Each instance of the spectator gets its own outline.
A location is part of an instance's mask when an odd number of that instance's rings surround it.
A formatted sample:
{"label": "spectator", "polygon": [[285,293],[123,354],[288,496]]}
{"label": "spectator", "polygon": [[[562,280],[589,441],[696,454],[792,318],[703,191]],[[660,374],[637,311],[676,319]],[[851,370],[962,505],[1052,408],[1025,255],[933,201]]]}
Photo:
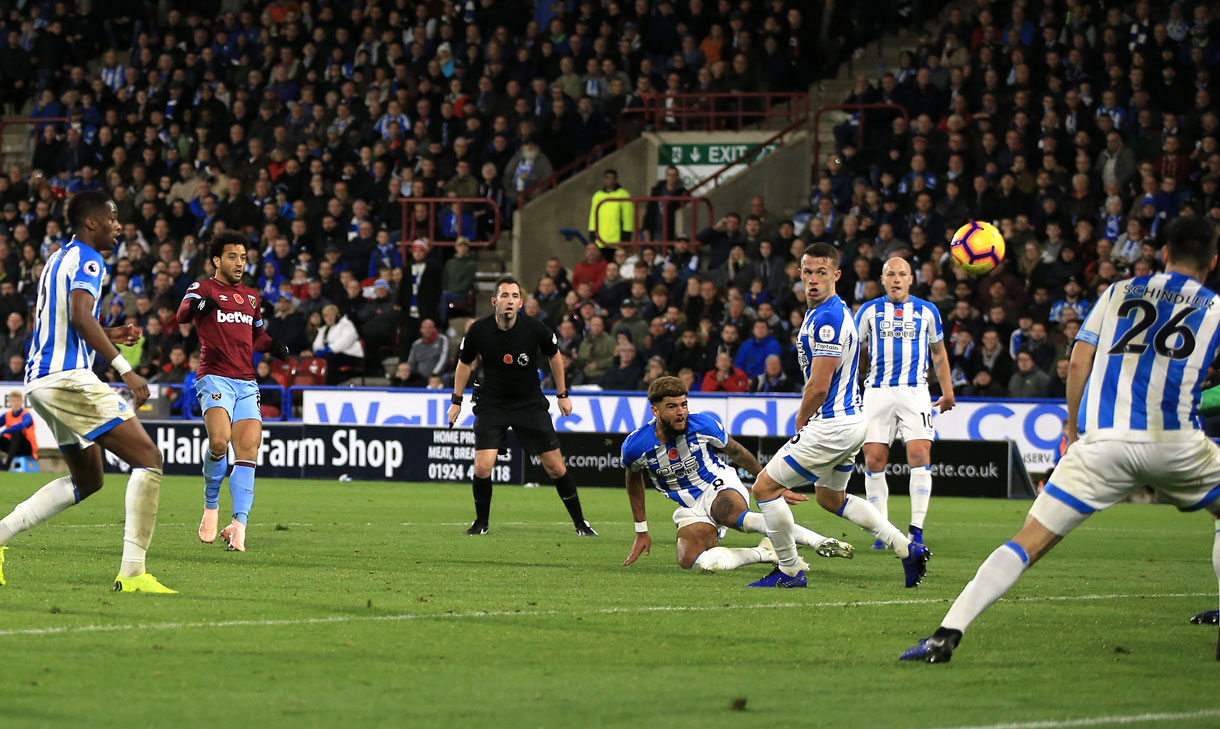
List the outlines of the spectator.
{"label": "spectator", "polygon": [[[448,338],[440,334],[434,322],[428,318],[421,323],[420,338],[412,343],[406,363],[408,367],[404,386],[424,387],[431,376],[445,377],[450,376],[451,361]],[[403,371],[400,367],[397,374],[401,378]]]}
{"label": "spectator", "polygon": [[423,319],[430,319],[434,321],[440,320],[441,269],[429,257],[430,245],[425,239],[418,239],[411,244],[409,268],[403,271],[403,281],[398,291],[398,303],[402,318],[402,328],[400,341],[406,347],[417,338]]}
{"label": "spectator", "polygon": [[717,270],[727,261],[733,245],[743,243],[745,238],[744,234],[741,230],[741,216],[734,211],[714,223],[714,225],[699,232],[697,238],[700,244],[707,247],[708,270]]}
{"label": "spectator", "polygon": [[997,330],[989,327],[983,333],[980,345],[974,349],[970,365],[970,383],[974,396],[983,396],[1004,397],[1006,393],[1004,385],[1008,383],[1012,374],[1012,360],[1002,345]]}
{"label": "spectator", "polygon": [[1039,398],[1046,395],[1051,380],[1044,371],[1037,367],[1030,352],[1023,350],[1018,353],[1016,360],[1016,370],[1009,379],[1007,388],[1009,397],[1018,398]]}
{"label": "spectator", "polygon": [[573,271],[573,283],[578,286],[582,283],[588,283],[594,293],[598,292],[605,281],[607,262],[601,253],[601,248],[595,243],[591,242],[586,245],[585,258],[576,265]]}
{"label": "spectator", "polygon": [[[683,203],[654,201],[647,204],[643,225],[643,234],[651,241],[669,241],[675,239],[675,229],[679,209]],[[650,197],[681,197],[689,194],[682,181],[677,167],[671,165],[666,168],[663,180],[657,182],[650,192]]]}
{"label": "spectator", "polygon": [[[638,308],[634,300],[630,298],[624,298],[619,305],[620,317],[615,324],[615,332],[627,331],[633,343],[638,349],[644,346],[645,339],[648,334],[649,324],[638,316]],[[676,371],[670,367],[669,371]]]}
{"label": "spectator", "polygon": [[313,342],[313,356],[326,358],[327,366],[325,384],[332,386],[344,381],[354,372],[360,372],[364,362],[364,349],[355,326],[346,316],[341,316],[338,306],[331,305],[324,308],[322,312],[323,325],[319,328]]}
{"label": "spectator", "polygon": [[769,358],[774,357],[778,360],[781,350],[779,342],[771,335],[769,326],[766,321],[756,320],[752,326],[752,338],[743,342],[737,353],[734,363],[736,368],[741,370],[752,380],[763,375],[766,368],[766,363]]}
{"label": "spectator", "polygon": [[521,205],[520,196],[529,188],[551,176],[553,172],[550,160],[541,151],[536,140],[532,137],[526,137],[520,148],[508,161],[503,172],[503,188],[511,201]]}
{"label": "spectator", "polygon": [[[644,368],[640,365],[636,349],[630,342],[621,342],[616,347],[612,362],[609,367],[601,377],[599,383],[604,390],[615,391],[630,391],[642,389],[641,385]],[[588,378],[588,367],[585,373]]]}
{"label": "spectator", "polygon": [[24,378],[25,359],[24,355],[13,355],[8,358],[8,363],[3,372],[0,372],[0,381],[13,382],[22,382]]}
{"label": "spectator", "polygon": [[720,352],[715,358],[715,368],[705,373],[700,391],[705,392],[732,392],[739,393],[748,391],[749,379],[742,370],[736,367],[727,352]]}
{"label": "spectator", "polygon": [[749,392],[766,394],[775,393],[788,393],[797,392],[799,388],[783,371],[780,355],[772,354],[766,358],[763,372],[751,380],[749,387]]}
{"label": "spectator", "polygon": [[607,372],[616,353],[616,347],[615,338],[605,331],[605,320],[599,316],[595,316],[588,320],[588,329],[577,349],[577,362],[587,381],[595,381]]}
{"label": "spectator", "polygon": [[[354,312],[365,349],[370,358],[378,360],[395,344],[399,322],[401,318],[400,308],[391,297],[389,283],[383,279],[377,279],[373,286],[373,298],[364,300],[362,305]],[[366,367],[365,374],[370,374],[373,367]]]}
{"label": "spectator", "polygon": [[590,241],[597,243],[599,247],[612,246],[622,241],[635,239],[635,220],[634,205],[629,201],[615,202],[615,200],[630,198],[630,193],[618,183],[617,171],[613,169],[604,170],[602,188],[594,193],[591,201],[588,227]]}

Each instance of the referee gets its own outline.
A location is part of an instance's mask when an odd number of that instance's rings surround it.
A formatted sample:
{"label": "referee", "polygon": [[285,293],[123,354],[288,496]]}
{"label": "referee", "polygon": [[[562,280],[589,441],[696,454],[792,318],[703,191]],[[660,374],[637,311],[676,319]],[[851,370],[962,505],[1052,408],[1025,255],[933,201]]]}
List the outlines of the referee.
{"label": "referee", "polygon": [[539,355],[548,357],[556,385],[559,409],[564,416],[571,414],[571,402],[565,389],[563,365],[554,333],[536,318],[517,315],[524,303],[519,283],[510,276],[498,280],[493,300],[494,314],[473,323],[460,344],[451,406],[448,411],[448,421],[451,428],[460,414],[464,391],[476,358],[482,358],[483,379],[475,395],[475,449],[473,490],[476,518],[465,534],[476,535],[488,533],[492,485],[491,474],[498,452],[507,446],[507,429],[511,426],[523,447],[530,455],[539,455],[544,469],[553,480],[580,536],[599,536],[584,519],[574,480],[567,471],[556,434],[548,412],[549,406],[541,391],[538,364]]}

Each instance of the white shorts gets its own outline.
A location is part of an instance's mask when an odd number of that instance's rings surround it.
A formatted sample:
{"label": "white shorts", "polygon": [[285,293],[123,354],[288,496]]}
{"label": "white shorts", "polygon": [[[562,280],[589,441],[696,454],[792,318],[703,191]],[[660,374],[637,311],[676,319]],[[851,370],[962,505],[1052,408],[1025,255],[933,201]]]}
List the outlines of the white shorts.
{"label": "white shorts", "polygon": [[844,491],[853,470],[856,457],[865,439],[867,424],[861,417],[852,419],[810,420],[801,431],[781,447],[764,468],[766,473],[777,483],[786,488],[794,488],[808,483],[838,491]]}
{"label": "white shorts", "polygon": [[905,444],[913,440],[934,440],[934,431],[932,424],[932,407],[929,392],[925,387],[895,387],[867,388],[864,393],[863,404],[867,424],[866,443],[882,443],[889,447],[897,433]]}
{"label": "white shorts", "polygon": [[1198,431],[1183,431],[1180,440],[1156,442],[1134,442],[1122,440],[1079,441],[1073,444],[1056,467],[1029,513],[1056,535],[1065,536],[1094,512],[1108,508],[1138,489],[1149,485],[1182,511],[1220,508],[1220,448]]}
{"label": "white shorts", "polygon": [[749,492],[735,472],[728,472],[719,477],[724,480],[724,485],[717,488],[704,490],[699,496],[692,499],[689,491],[672,492],[670,498],[682,504],[673,513],[673,520],[677,528],[681,529],[691,524],[700,523],[710,524],[718,529],[719,535],[722,539],[729,525],[718,524],[712,516],[712,505],[718,495],[729,489],[740,494],[744,500],[748,509],[750,501]]}
{"label": "white shorts", "polygon": [[94,440],[134,416],[132,408],[119,396],[115,389],[103,383],[92,370],[78,369],[45,383],[40,382],[50,378],[41,378],[26,385],[26,394],[32,408],[47,423],[60,449],[90,447]]}

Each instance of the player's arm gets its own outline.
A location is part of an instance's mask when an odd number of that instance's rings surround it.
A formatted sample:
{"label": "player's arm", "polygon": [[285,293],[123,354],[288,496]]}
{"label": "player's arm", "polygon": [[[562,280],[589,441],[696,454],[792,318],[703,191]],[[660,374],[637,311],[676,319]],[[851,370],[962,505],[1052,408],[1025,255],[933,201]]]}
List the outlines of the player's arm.
{"label": "player's arm", "polygon": [[199,282],[194,282],[181,302],[176,314],[177,321],[181,323],[188,323],[194,321],[196,317],[202,317],[220,307],[217,301],[203,294]]}
{"label": "player's arm", "polygon": [[872,325],[871,307],[867,305],[860,308],[856,316],[856,322],[859,341],[859,354],[857,371],[859,382],[862,384],[867,381],[871,364],[869,345],[870,340],[869,329]]}
{"label": "player's arm", "polygon": [[1069,364],[1069,370],[1066,383],[1066,395],[1068,414],[1064,427],[1064,433],[1069,447],[1078,439],[1078,421],[1079,409],[1086,384],[1090,375],[1097,346],[1077,338],[1073,346]]}
{"label": "player's arm", "polygon": [[633,546],[629,555],[622,564],[628,566],[637,560],[641,554],[650,555],[651,543],[651,538],[647,528],[647,521],[645,505],[645,486],[643,474],[628,467],[626,471],[626,486],[634,522],[637,530]]}
{"label": "player's arm", "polygon": [[572,411],[571,399],[567,392],[565,377],[566,376],[563,367],[563,358],[557,350],[549,359],[551,371],[555,384],[557,395],[562,395],[556,400],[561,413],[564,417],[570,415]]}
{"label": "player's arm", "polygon": [[795,425],[797,431],[801,430],[811,417],[824,403],[829,392],[831,379],[839,363],[840,357],[815,356],[811,364],[811,371],[810,376],[803,389],[801,403],[796,414]]}
{"label": "player's arm", "polygon": [[730,436],[722,451],[727,458],[734,464],[744,469],[752,476],[756,476],[762,471],[762,466],[751,452]]}
{"label": "player's arm", "polygon": [[81,288],[71,289],[69,300],[69,319],[73,327],[93,350],[110,362],[134,396],[137,408],[149,398],[149,389],[145,380],[131,368],[94,315],[96,297],[88,290]]}
{"label": "player's arm", "polygon": [[955,397],[952,382],[951,370],[947,352],[943,340],[929,344],[930,357],[942,394],[934,404],[941,413],[946,412],[955,406]]}

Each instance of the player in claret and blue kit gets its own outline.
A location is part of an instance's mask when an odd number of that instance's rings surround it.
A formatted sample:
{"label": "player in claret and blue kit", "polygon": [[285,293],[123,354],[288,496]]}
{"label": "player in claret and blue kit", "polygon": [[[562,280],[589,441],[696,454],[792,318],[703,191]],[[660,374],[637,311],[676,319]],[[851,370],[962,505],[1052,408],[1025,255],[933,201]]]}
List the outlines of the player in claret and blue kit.
{"label": "player in claret and blue kit", "polygon": [[261,441],[260,397],[253,364],[253,351],[265,352],[282,359],[288,356],[287,348],[264,332],[259,298],[254,289],[239,284],[246,265],[246,239],[237,233],[221,233],[210,243],[210,257],[215,270],[213,278],[191,284],[178,310],[179,322],[194,322],[202,348],[196,388],[209,440],[209,453],[204,465],[205,506],[198,534],[201,542],[212,543],[217,537],[220,488],[228,470],[228,450],[231,442],[235,457],[228,485],[232,499],[232,522],[220,533],[231,551],[244,551],[248,516],[253,500],[256,460]]}
{"label": "player in claret and blue kit", "polygon": [[[1220,298],[1201,283],[1216,266],[1216,234],[1210,222],[1195,216],[1177,218],[1168,226],[1162,256],[1166,271],[1114,283],[1102,294],[1077,335],[1071,356],[1067,387],[1068,418],[1064,425],[1067,449],[1016,535],[991,553],[951,607],[934,634],[901,654],[900,659],[940,663],[949,662],[965,631],[980,614],[1009,590],[1024,572],[1092,514],[1113,505],[1147,484],[1182,511],[1205,511],[1220,517],[1220,447],[1204,436],[1197,411],[1202,383],[1220,345]],[[1212,566],[1220,581],[1220,529],[1213,541]]]}

